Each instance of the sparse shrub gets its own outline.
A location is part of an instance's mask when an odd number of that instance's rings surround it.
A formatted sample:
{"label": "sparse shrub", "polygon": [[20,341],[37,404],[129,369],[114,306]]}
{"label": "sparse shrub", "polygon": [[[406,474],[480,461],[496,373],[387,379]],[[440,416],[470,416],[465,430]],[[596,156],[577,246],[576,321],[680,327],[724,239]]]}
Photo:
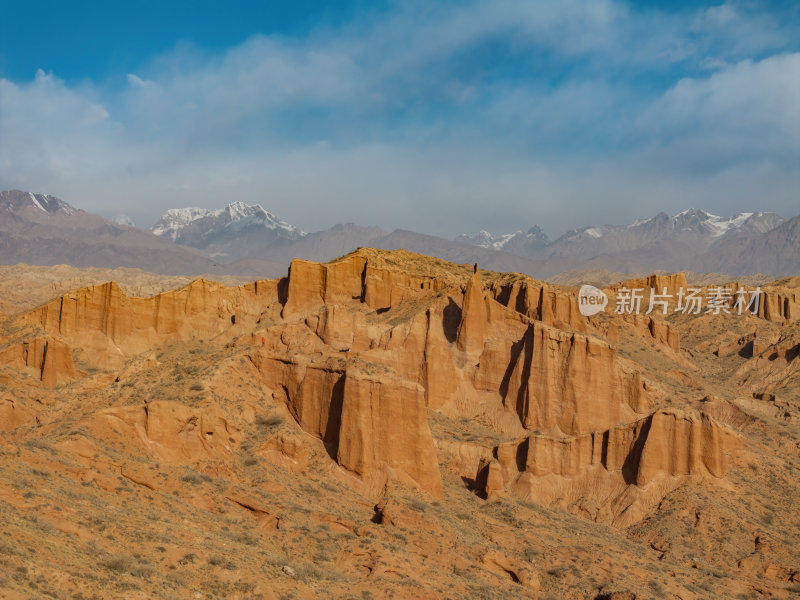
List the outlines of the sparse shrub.
{"label": "sparse shrub", "polygon": [[195,383],[190,386],[190,390],[193,391],[203,391],[205,388],[203,384],[201,383]]}
{"label": "sparse shrub", "polygon": [[130,574],[136,577],[149,578],[153,575],[154,569],[151,565],[147,564],[137,564],[130,569]]}
{"label": "sparse shrub", "polygon": [[491,600],[494,596],[494,589],[491,585],[474,583],[468,585],[469,597],[481,600]]}
{"label": "sparse shrub", "polygon": [[191,472],[181,477],[181,481],[197,485],[207,482],[211,480],[211,478],[205,475],[195,472]]}
{"label": "sparse shrub", "polygon": [[240,543],[251,546],[256,546],[258,542],[257,538],[254,537],[247,533],[242,533],[233,537],[234,540]]}
{"label": "sparse shrub", "polygon": [[119,573],[128,572],[134,564],[130,557],[123,555],[114,555],[103,561],[102,560],[101,565],[112,572]]}
{"label": "sparse shrub", "polygon": [[662,585],[657,581],[653,580],[648,583],[651,590],[652,590],[656,597],[665,597],[665,592]]}
{"label": "sparse shrub", "polygon": [[303,484],[299,485],[302,491],[311,496],[317,496],[321,494],[318,488],[308,484]]}
{"label": "sparse shrub", "polygon": [[54,452],[54,450],[46,440],[39,438],[31,438],[23,442],[24,446],[29,449],[38,449],[45,450],[50,452]]}
{"label": "sparse shrub", "polygon": [[523,551],[523,556],[526,561],[530,562],[534,562],[539,555],[540,554],[538,550],[531,546],[527,546]]}
{"label": "sparse shrub", "polygon": [[264,415],[260,415],[256,417],[256,424],[270,429],[278,427],[284,423],[284,419],[279,415],[266,416]]}
{"label": "sparse shrub", "polygon": [[303,581],[314,580],[318,580],[324,578],[323,570],[322,571],[312,564],[304,564],[296,567],[295,570],[297,578]]}

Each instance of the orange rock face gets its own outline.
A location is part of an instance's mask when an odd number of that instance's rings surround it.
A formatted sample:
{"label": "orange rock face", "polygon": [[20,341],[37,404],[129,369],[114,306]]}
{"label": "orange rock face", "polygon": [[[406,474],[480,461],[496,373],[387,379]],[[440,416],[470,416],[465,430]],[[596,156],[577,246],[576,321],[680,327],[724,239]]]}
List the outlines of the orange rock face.
{"label": "orange rock face", "polygon": [[616,361],[616,353],[608,344],[594,337],[575,333],[567,333],[533,322],[519,342],[519,350],[508,380],[504,401],[507,409],[516,411],[524,427],[529,430],[556,431],[565,434],[578,434],[610,427],[624,418],[630,418],[641,403],[641,398],[645,393],[641,386],[632,385],[632,376],[622,372]]}
{"label": "orange rock face", "polygon": [[[483,450],[468,454],[484,461],[477,466],[471,458],[465,476],[474,477],[479,466],[482,490],[490,497],[529,494],[534,479],[579,477],[596,467],[617,475],[624,486],[644,487],[655,480],[699,474],[725,475],[731,437],[708,418],[682,417],[666,410],[650,414],[651,399],[643,376],[617,357],[617,326],[601,328],[578,313],[575,292],[516,276],[500,276],[445,263],[435,267],[412,255],[360,251],[324,265],[295,259],[286,278],[230,288],[200,280],[179,290],[144,299],[127,297],[114,283],[88,287],[60,297],[22,316],[22,321],[40,328],[47,335],[4,350],[3,361],[39,370],[46,385],[55,385],[78,377],[70,356],[73,347],[91,364],[120,373],[118,379],[146,363],[131,359],[168,340],[210,339],[231,345],[248,338],[246,356],[259,375],[262,394],[285,407],[298,427],[322,442],[328,456],[349,474],[375,490],[395,480],[418,486],[436,498],[442,495],[442,469],[429,422],[431,410],[454,419],[480,420],[504,437],[519,440],[494,447],[491,460]],[[209,405],[201,410],[174,403],[153,402],[110,412],[103,418],[135,436],[148,451],[167,460],[180,461],[194,454],[221,456],[236,439],[231,419]],[[678,333],[666,322],[643,317],[634,324],[676,355],[681,351]],[[641,280],[642,286],[673,289],[686,284],[682,274]],[[295,443],[283,437],[281,444],[266,444],[264,452],[283,452]]]}
{"label": "orange rock face", "polygon": [[566,438],[551,438],[533,435],[524,442],[525,471],[539,477],[549,475],[578,476],[593,465],[602,465],[608,472],[620,472],[625,478],[639,486],[644,486],[662,476],[679,476],[699,473],[722,477],[727,471],[727,457],[740,446],[735,436],[705,415],[697,418],[670,411],[659,411],[640,421],[601,432]]}
{"label": "orange rock face", "polygon": [[61,341],[51,338],[35,338],[29,341],[24,341],[0,351],[0,362],[31,372],[36,375],[45,386],[52,387],[73,380],[77,375],[69,347]]}
{"label": "orange rock face", "polygon": [[360,475],[365,475],[379,466],[385,465],[406,475],[435,497],[441,497],[442,491],[441,477],[427,418],[423,391],[421,387],[398,378],[387,376],[383,370],[364,363],[349,363],[346,371],[337,457],[341,465]]}
{"label": "orange rock face", "polygon": [[277,301],[277,281],[263,281],[229,289],[216,283],[199,280],[181,289],[160,294],[152,298],[127,297],[114,282],[79,289],[64,295],[24,315],[21,320],[40,327],[49,334],[58,336],[72,347],[80,347],[88,356],[89,362],[106,367],[118,368],[130,357],[150,349],[159,342],[169,339],[188,339],[201,336],[212,336],[235,329],[242,331],[248,325],[252,328],[255,318],[269,301]]}
{"label": "orange rock face", "polygon": [[463,299],[461,321],[458,328],[457,337],[457,348],[462,351],[470,353],[479,352],[483,349],[484,342],[487,335],[488,325],[488,312],[479,273],[476,269],[467,286]]}
{"label": "orange rock face", "polygon": [[101,431],[113,430],[114,435],[137,441],[145,452],[160,460],[173,464],[191,464],[201,459],[218,458],[229,455],[239,431],[216,406],[191,408],[177,402],[155,401],[144,405],[113,409],[101,413],[92,426]]}
{"label": "orange rock face", "polygon": [[509,283],[503,282],[492,283],[490,290],[496,300],[502,304],[528,317],[562,329],[573,329],[584,332],[587,328],[587,321],[579,312],[576,295],[561,288],[544,283],[525,279],[514,281]]}

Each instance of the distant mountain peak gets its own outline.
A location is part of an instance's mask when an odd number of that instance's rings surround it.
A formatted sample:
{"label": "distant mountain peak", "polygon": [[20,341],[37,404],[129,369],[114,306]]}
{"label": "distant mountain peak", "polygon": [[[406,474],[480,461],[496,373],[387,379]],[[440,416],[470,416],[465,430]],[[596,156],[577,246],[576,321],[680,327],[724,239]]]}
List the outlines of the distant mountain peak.
{"label": "distant mountain peak", "polygon": [[32,192],[27,192],[19,190],[9,190],[0,192],[0,207],[13,211],[23,210],[27,208],[32,208],[47,215],[52,215],[61,214],[69,216],[82,212],[74,208],[62,200],[54,196],[47,194],[36,194]]}
{"label": "distant mountain peak", "polygon": [[241,201],[235,201],[220,209],[208,209],[193,207],[168,209],[150,229],[155,235],[169,237],[174,241],[180,242],[187,234],[190,227],[192,236],[213,237],[226,233],[234,234],[246,228],[258,227],[275,232],[278,236],[293,239],[305,236],[305,232],[274,215],[258,204],[251,205]]}
{"label": "distant mountain peak", "polygon": [[112,222],[118,225],[129,227],[136,227],[135,222],[128,216],[124,214],[120,214],[111,219]]}
{"label": "distant mountain peak", "polygon": [[525,249],[531,251],[548,245],[550,241],[547,235],[538,225],[535,225],[526,232],[519,230],[512,233],[495,236],[485,230],[481,230],[476,234],[472,235],[464,234],[459,235],[455,240],[464,242],[484,248],[514,253],[515,249],[519,252]]}
{"label": "distant mountain peak", "polygon": [[473,235],[462,234],[456,240],[488,249],[502,251],[527,258],[587,261],[600,257],[626,256],[628,261],[640,260],[643,255],[637,254],[645,250],[663,262],[657,264],[668,264],[666,256],[671,253],[677,255],[695,255],[705,252],[719,240],[764,234],[781,225],[785,220],[773,213],[755,212],[742,212],[726,218],[697,208],[690,208],[671,216],[662,211],[652,218],[640,218],[626,225],[589,225],[569,230],[552,243],[538,226],[534,226],[525,233],[518,231],[514,233],[495,235],[483,230]]}
{"label": "distant mountain peak", "polygon": [[237,200],[220,209],[207,209],[195,207],[168,209],[150,229],[155,235],[169,238],[176,243],[204,251],[216,259],[225,261],[255,256],[261,256],[267,247],[275,243],[284,243],[306,237],[306,232],[286,222],[257,204],[250,204]]}

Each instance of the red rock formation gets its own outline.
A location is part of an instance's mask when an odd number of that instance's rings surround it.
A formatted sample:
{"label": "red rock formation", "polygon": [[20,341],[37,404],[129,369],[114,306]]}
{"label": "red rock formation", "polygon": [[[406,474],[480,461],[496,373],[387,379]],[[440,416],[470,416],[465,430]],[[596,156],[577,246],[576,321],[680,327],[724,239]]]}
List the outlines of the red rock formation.
{"label": "red rock formation", "polygon": [[39,337],[31,340],[17,343],[0,351],[0,362],[19,369],[23,369],[34,373],[45,386],[51,387],[71,381],[78,376],[69,346],[59,340]]}
{"label": "red rock formation", "polygon": [[740,384],[746,386],[754,392],[762,393],[771,391],[779,387],[790,387],[800,372],[800,333],[789,330],[776,339],[762,340],[758,345],[754,344],[758,339],[754,340],[753,350],[754,356],[738,368],[735,375]]}
{"label": "red rock formation", "polygon": [[505,388],[504,403],[507,409],[516,411],[524,427],[529,430],[556,431],[566,434],[577,434],[609,428],[623,420],[629,419],[647,402],[643,399],[646,393],[640,383],[633,380],[633,376],[623,373],[616,361],[616,350],[596,337],[578,333],[568,333],[537,323],[531,323],[520,341]]}
{"label": "red rock formation", "polygon": [[305,314],[326,304],[344,303],[356,298],[360,299],[362,290],[362,277],[366,261],[362,259],[342,260],[327,264],[315,263],[297,259],[291,262],[289,271],[287,300],[282,313],[285,319],[297,314]]}
{"label": "red rock formation", "polygon": [[237,327],[242,330],[247,326],[253,327],[256,318],[269,303],[277,301],[277,281],[259,281],[239,287],[227,288],[219,283],[198,280],[181,289],[160,294],[151,298],[128,297],[114,282],[82,288],[61,296],[46,304],[23,315],[22,320],[42,327],[48,334],[60,336],[74,347],[80,346],[87,354],[90,361],[103,367],[120,368],[127,358],[149,349],[163,339],[189,339],[200,336],[212,336]]}
{"label": "red rock formation", "polygon": [[[248,356],[261,375],[264,391],[286,407],[301,429],[322,441],[329,455],[343,468],[364,480],[397,479],[412,482],[438,498],[442,492],[440,466],[428,422],[428,409],[439,410],[454,418],[481,418],[505,435],[525,436],[525,443],[496,447],[491,458],[481,451],[487,496],[501,496],[513,480],[550,476],[574,477],[595,466],[622,473],[628,483],[643,485],[666,474],[725,473],[724,453],[716,425],[660,412],[641,420],[650,403],[640,374],[623,369],[613,346],[587,329],[591,323],[579,314],[573,293],[524,278],[485,274],[487,288],[477,267],[470,276],[463,267],[451,266],[438,278],[412,257],[401,263],[370,251],[354,253],[326,265],[296,260],[284,280],[231,288],[202,281],[149,299],[128,298],[113,284],[85,288],[61,297],[29,313],[24,320],[78,344],[98,364],[116,365],[164,340],[204,336],[249,334],[256,343]],[[201,435],[186,429],[190,421],[203,430],[207,417],[184,406],[151,404],[112,415],[135,431],[144,445],[173,460],[181,453],[217,453],[216,431],[226,430],[228,420],[209,416],[218,425]],[[664,322],[641,317],[650,336],[676,351],[680,348],[676,332]],[[682,275],[643,280],[644,285],[675,287],[686,283]]]}
{"label": "red rock formation", "polygon": [[457,345],[458,349],[469,353],[482,351],[487,334],[488,324],[488,313],[482,287],[480,275],[476,267],[474,274],[470,279],[465,292],[463,300],[461,321],[457,333]]}
{"label": "red rock formation", "polygon": [[292,262],[289,270],[287,300],[283,310],[283,317],[288,318],[298,314],[305,314],[327,304],[344,304],[358,299],[374,310],[387,309],[402,302],[443,288],[444,284],[433,277],[412,275],[400,269],[377,268],[369,264],[368,259],[357,254],[351,254],[325,265],[297,259]]}
{"label": "red rock formation", "polygon": [[643,486],[660,476],[687,475],[697,473],[707,473],[718,478],[726,474],[728,467],[728,453],[741,444],[732,432],[724,429],[704,414],[699,419],[672,411],[659,411],[650,417],[649,427],[639,457],[636,481],[637,485]]}
{"label": "red rock formation", "polygon": [[475,482],[475,487],[483,492],[486,499],[491,501],[507,495],[506,492],[502,466],[498,460],[493,458],[483,458],[479,465]]}
{"label": "red rock formation", "polygon": [[587,331],[587,319],[579,313],[576,295],[562,288],[545,283],[525,278],[518,278],[511,282],[495,282],[490,287],[490,291],[498,302],[528,317],[562,329],[574,329],[578,331]]}
{"label": "red rock formation", "polygon": [[623,287],[630,289],[641,289],[645,290],[645,298],[649,298],[650,289],[654,289],[656,294],[666,293],[674,297],[677,295],[680,289],[686,290],[689,286],[684,273],[676,273],[665,275],[658,275],[654,274],[644,278],[633,279],[620,282],[609,289],[614,292]]}
{"label": "red rock formation", "polygon": [[301,356],[293,357],[257,352],[250,357],[262,374],[266,387],[285,391],[288,407],[300,426],[306,431],[321,439],[340,465],[358,475],[366,477],[387,468],[409,478],[436,497],[441,496],[441,479],[431,434],[428,427],[424,393],[421,387],[394,374],[385,366],[334,356],[311,362]]}
{"label": "red rock formation", "polygon": [[197,408],[170,401],[155,401],[144,405],[109,409],[96,417],[91,426],[101,434],[110,429],[119,437],[138,441],[144,451],[158,459],[168,463],[186,465],[208,459],[221,459],[230,455],[232,443],[237,443],[240,430],[220,408],[211,403]]}
{"label": "red rock formation", "polygon": [[758,312],[758,316],[770,321],[777,321],[779,322],[800,319],[800,293],[785,289],[777,288],[779,289],[766,289],[763,293]]}
{"label": "red rock formation", "polygon": [[645,314],[633,314],[631,315],[624,315],[620,318],[621,322],[626,322],[631,324],[640,333],[650,338],[658,344],[670,349],[676,353],[680,351],[680,332],[664,319],[655,319],[649,315]]}
{"label": "red rock formation", "polygon": [[[510,485],[511,479],[524,472],[537,477],[552,475],[572,477],[578,476],[594,466],[601,466],[607,471],[620,473],[628,483],[643,487],[662,477],[705,474],[720,478],[727,472],[729,454],[742,445],[737,436],[703,413],[698,417],[671,410],[660,410],[640,421],[582,435],[557,438],[539,435],[530,436],[514,447],[502,446],[494,449],[504,471],[505,484]],[[525,464],[522,472],[517,469],[519,464]]]}
{"label": "red rock formation", "polygon": [[404,473],[435,497],[442,497],[442,483],[432,437],[429,429],[423,391],[420,387],[386,373],[385,367],[359,362],[349,362],[346,373],[337,458],[341,465],[362,476],[380,464],[385,464],[391,469]]}

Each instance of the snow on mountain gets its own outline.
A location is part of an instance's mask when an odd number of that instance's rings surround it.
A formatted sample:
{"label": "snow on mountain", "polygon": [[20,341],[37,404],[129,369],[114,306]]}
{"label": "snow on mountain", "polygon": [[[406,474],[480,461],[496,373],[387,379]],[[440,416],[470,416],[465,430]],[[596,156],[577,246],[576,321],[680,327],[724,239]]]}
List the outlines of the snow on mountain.
{"label": "snow on mountain", "polygon": [[648,219],[638,219],[627,225],[586,226],[568,231],[552,243],[540,228],[536,227],[524,234],[520,231],[511,234],[493,235],[484,230],[473,236],[462,234],[457,240],[485,248],[503,251],[527,257],[580,257],[586,259],[596,256],[631,251],[661,243],[672,243],[697,251],[705,250],[724,236],[767,233],[785,221],[773,213],[753,212],[742,212],[727,218],[692,208],[672,216],[662,213]]}
{"label": "snow on mountain", "polygon": [[639,219],[627,225],[609,225],[585,227],[567,232],[549,246],[544,253],[544,258],[571,257],[587,260],[597,256],[638,251],[646,248],[658,255],[659,252],[704,252],[713,244],[725,236],[742,235],[767,232],[782,223],[783,219],[775,214],[746,212],[736,214],[730,217],[724,217],[693,208],[671,216],[663,212],[649,219]]}
{"label": "snow on mountain", "polygon": [[0,192],[0,207],[10,211],[16,211],[33,208],[37,212],[44,213],[40,216],[53,215],[62,215],[71,216],[81,212],[71,206],[62,200],[54,196],[47,194],[37,194],[30,192],[25,192],[18,190],[10,190]]}
{"label": "snow on mountain", "polygon": [[203,237],[207,238],[223,235],[235,234],[251,227],[258,227],[275,232],[280,237],[294,239],[305,236],[305,232],[289,224],[258,205],[249,205],[240,201],[235,201],[224,208],[215,210],[193,207],[167,210],[150,230],[156,235],[169,237],[174,241],[179,241],[191,232],[191,237]]}
{"label": "snow on mountain", "polygon": [[46,212],[47,212],[45,208],[40,204],[36,197],[33,193],[29,192],[29,197],[33,205],[40,209],[41,211]]}
{"label": "snow on mountain", "polygon": [[194,221],[210,216],[214,216],[216,211],[194,207],[189,208],[169,209],[161,216],[160,220],[151,227],[151,231],[156,235],[169,237],[174,241],[178,236],[179,232]]}
{"label": "snow on mountain", "polygon": [[120,214],[110,220],[119,225],[130,227],[136,227],[135,223],[128,215]]}
{"label": "snow on mountain", "polygon": [[472,236],[465,234],[459,235],[456,240],[472,244],[484,248],[500,251],[506,251],[513,252],[512,248],[518,248],[527,247],[528,250],[546,246],[550,241],[544,231],[539,226],[534,226],[526,232],[519,230],[513,233],[499,235],[495,237],[485,229]]}
{"label": "snow on mountain", "polygon": [[512,236],[523,233],[519,231],[514,234],[508,234],[495,238],[492,234],[485,230],[481,230],[476,234],[472,236],[466,234],[462,234],[455,239],[459,241],[464,241],[483,248],[501,250],[504,243]]}
{"label": "snow on mountain", "polygon": [[679,228],[683,230],[691,230],[693,225],[699,225],[713,238],[719,237],[727,233],[732,230],[738,229],[755,213],[740,213],[728,218],[719,216],[696,209],[690,209],[679,213],[672,218],[674,224]]}
{"label": "snow on mountain", "polygon": [[595,227],[591,227],[584,230],[584,233],[593,237],[598,238],[602,237],[604,233],[601,229]]}

